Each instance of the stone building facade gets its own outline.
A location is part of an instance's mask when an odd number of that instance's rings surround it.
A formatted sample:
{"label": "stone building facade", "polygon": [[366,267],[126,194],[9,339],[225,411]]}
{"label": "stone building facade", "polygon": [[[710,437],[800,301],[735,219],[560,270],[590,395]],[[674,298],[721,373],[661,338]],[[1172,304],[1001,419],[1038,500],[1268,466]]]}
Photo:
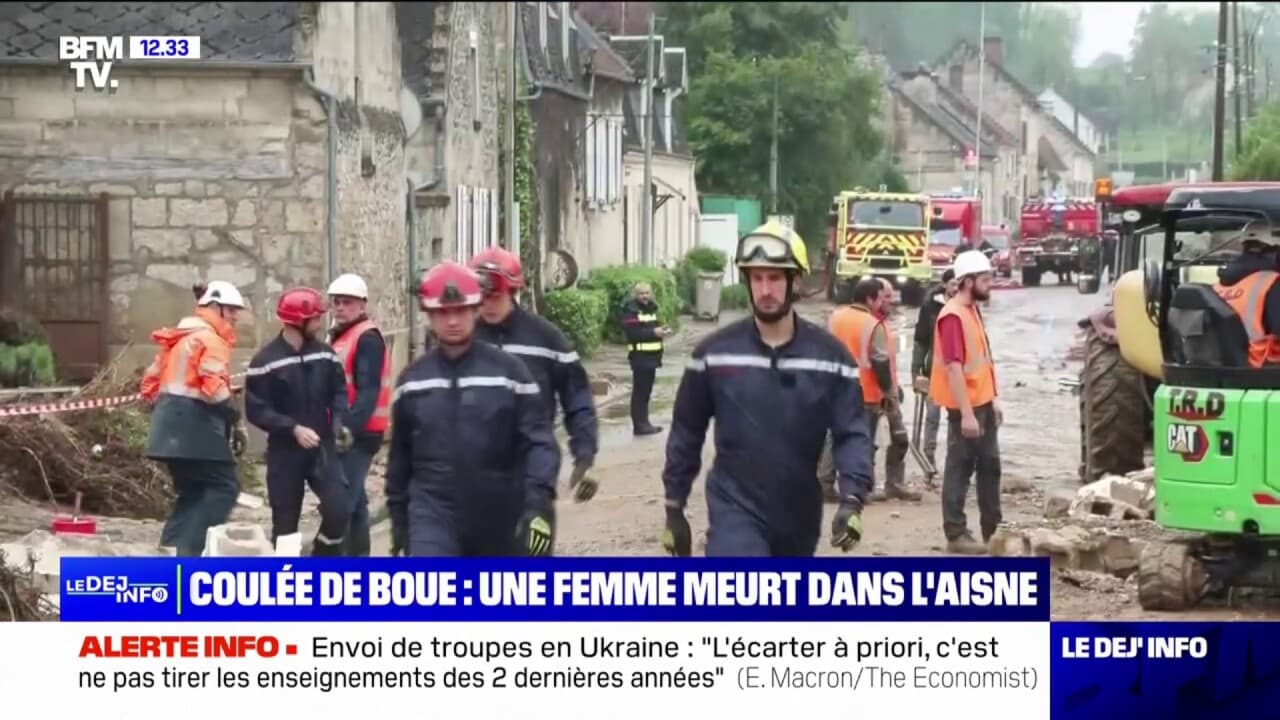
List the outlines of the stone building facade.
{"label": "stone building facade", "polygon": [[[397,3],[204,3],[158,15],[153,7],[127,3],[66,4],[14,3],[0,8],[0,194],[0,271],[6,279],[21,279],[0,301],[27,305],[71,355],[88,353],[60,333],[49,298],[60,298],[88,282],[109,308],[75,332],[93,328],[98,365],[124,350],[139,364],[150,358],[150,331],[175,321],[192,306],[191,285],[198,280],[224,279],[240,285],[251,307],[237,351],[244,359],[275,332],[274,303],[281,290],[302,284],[322,289],[338,272],[360,272],[374,291],[371,312],[389,330],[420,323],[408,290],[433,249],[430,239],[454,236],[448,216],[417,218],[418,263],[411,262],[407,208],[423,194],[410,191],[408,167],[435,164],[414,155],[418,149],[405,133],[407,77],[454,70],[440,61],[439,43],[456,40],[447,23],[435,23],[436,12],[483,14],[484,3],[427,3],[429,22],[400,22]],[[69,69],[57,59],[59,35],[199,35],[205,52],[199,61],[116,64],[111,73],[119,85],[110,93],[73,89]],[[486,115],[483,133],[455,135],[448,146],[450,176],[438,185],[447,209],[454,184],[470,182],[497,188],[497,159],[492,43],[485,41],[482,72],[487,101],[465,95],[449,107],[463,129],[470,129],[473,105]],[[87,232],[70,240],[85,246],[75,260],[49,258],[49,240],[81,213],[105,227],[105,262],[100,262]],[[45,272],[59,263],[81,265],[74,273]],[[79,205],[56,204],[42,198],[82,199]],[[417,54],[401,52],[406,43],[427,49]],[[404,343],[392,343],[402,362]]]}

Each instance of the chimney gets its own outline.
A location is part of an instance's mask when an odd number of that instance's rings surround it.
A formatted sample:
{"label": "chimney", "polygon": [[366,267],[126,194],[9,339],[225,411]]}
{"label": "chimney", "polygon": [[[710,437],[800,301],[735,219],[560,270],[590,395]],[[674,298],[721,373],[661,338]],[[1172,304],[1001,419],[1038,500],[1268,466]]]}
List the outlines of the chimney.
{"label": "chimney", "polygon": [[986,61],[999,66],[1003,66],[1003,52],[1002,39],[999,37],[986,37],[983,41],[983,47]]}

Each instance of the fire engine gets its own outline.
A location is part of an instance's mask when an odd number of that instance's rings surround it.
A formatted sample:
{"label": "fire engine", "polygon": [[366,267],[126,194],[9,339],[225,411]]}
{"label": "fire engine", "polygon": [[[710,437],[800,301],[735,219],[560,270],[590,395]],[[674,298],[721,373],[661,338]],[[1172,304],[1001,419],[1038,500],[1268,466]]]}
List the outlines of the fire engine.
{"label": "fire engine", "polygon": [[927,253],[932,266],[932,280],[940,281],[942,274],[952,265],[955,254],[980,245],[981,219],[981,201],[977,198],[958,193],[930,194],[931,210],[929,241]]}
{"label": "fire engine", "polygon": [[1081,240],[1094,237],[1098,232],[1098,207],[1093,199],[1064,199],[1031,199],[1023,204],[1019,226],[1019,237],[1013,257],[1015,266],[1020,270],[1022,285],[1027,286],[1039,286],[1043,273],[1050,272],[1056,274],[1059,284],[1072,283],[1072,273],[1079,272],[1079,244]]}
{"label": "fire engine", "polygon": [[868,191],[861,188],[844,192],[834,198],[828,218],[828,258],[827,263],[828,295],[839,302],[849,302],[854,284],[863,277],[877,277],[889,280],[899,291],[904,304],[917,305],[923,300],[925,288],[931,277],[931,265],[925,253],[930,203],[928,195]]}

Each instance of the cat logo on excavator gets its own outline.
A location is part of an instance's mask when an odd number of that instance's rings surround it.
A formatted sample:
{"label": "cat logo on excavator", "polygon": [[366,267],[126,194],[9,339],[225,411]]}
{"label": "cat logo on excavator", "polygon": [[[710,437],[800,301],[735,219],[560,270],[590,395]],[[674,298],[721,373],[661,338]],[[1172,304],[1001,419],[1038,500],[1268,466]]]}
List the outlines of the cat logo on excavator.
{"label": "cat logo on excavator", "polygon": [[1209,445],[1204,429],[1197,425],[1179,424],[1175,423],[1169,425],[1167,431],[1167,450],[1172,453],[1180,455],[1185,462],[1196,463],[1201,461],[1206,456]]}

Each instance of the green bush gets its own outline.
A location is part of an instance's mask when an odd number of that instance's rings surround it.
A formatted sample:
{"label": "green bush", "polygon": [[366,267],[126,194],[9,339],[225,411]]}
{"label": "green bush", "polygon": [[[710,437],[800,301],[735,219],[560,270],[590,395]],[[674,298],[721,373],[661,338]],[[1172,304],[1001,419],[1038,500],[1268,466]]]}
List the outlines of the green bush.
{"label": "green bush", "polygon": [[654,299],[659,308],[659,323],[673,329],[678,328],[678,318],[684,307],[677,288],[676,276],[672,272],[658,267],[629,265],[607,267],[596,270],[580,283],[581,288],[602,291],[607,299],[607,318],[604,328],[604,337],[612,342],[623,342],[624,338],[620,323],[620,314],[627,301],[631,299],[635,283],[648,282],[653,290]]}
{"label": "green bush", "polygon": [[0,387],[46,386],[53,385],[56,380],[56,369],[54,355],[47,344],[36,342],[29,342],[21,345],[11,345],[0,343]]}
{"label": "green bush", "polygon": [[723,287],[721,291],[721,297],[720,302],[722,310],[727,309],[746,309],[749,305],[749,298],[746,285],[742,284],[736,284]]}
{"label": "green bush", "polygon": [[597,351],[602,342],[608,315],[606,295],[603,291],[578,288],[548,291],[544,297],[544,316],[564,332],[580,355],[585,358],[590,357]]}
{"label": "green bush", "polygon": [[699,272],[723,272],[728,256],[723,251],[707,246],[697,246],[688,252],[678,264],[675,271],[678,293],[683,302],[682,312],[692,313],[696,300],[696,277]]}

